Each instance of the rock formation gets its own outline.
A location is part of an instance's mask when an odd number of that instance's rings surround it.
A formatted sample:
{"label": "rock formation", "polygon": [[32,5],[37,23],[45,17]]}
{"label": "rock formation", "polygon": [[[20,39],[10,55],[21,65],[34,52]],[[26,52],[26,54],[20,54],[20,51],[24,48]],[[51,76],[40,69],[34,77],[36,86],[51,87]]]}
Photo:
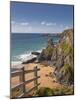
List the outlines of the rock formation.
{"label": "rock formation", "polygon": [[59,42],[55,47],[51,38],[49,38],[48,43],[46,48],[42,50],[41,54],[38,56],[38,61],[40,62],[45,60],[49,61],[53,63],[55,67],[55,71],[54,74],[55,74],[57,79],[60,83],[67,84],[73,84],[74,82],[74,68],[73,64],[74,66],[73,62],[74,58],[73,60],[73,29],[67,29],[69,30],[65,30],[65,31],[61,33],[61,38]]}
{"label": "rock formation", "polygon": [[51,60],[52,55],[54,47],[53,46],[53,42],[51,38],[49,38],[48,41],[47,47],[44,49],[42,51],[38,58],[39,61],[47,60]]}
{"label": "rock formation", "polygon": [[69,84],[73,84],[74,80],[74,73],[73,58],[73,30],[71,29],[67,30],[65,30],[62,34],[61,38],[60,43],[59,43],[57,48],[58,58],[56,62],[56,66],[55,64],[56,68],[55,72],[57,75],[56,74],[58,81],[60,81],[62,83]]}

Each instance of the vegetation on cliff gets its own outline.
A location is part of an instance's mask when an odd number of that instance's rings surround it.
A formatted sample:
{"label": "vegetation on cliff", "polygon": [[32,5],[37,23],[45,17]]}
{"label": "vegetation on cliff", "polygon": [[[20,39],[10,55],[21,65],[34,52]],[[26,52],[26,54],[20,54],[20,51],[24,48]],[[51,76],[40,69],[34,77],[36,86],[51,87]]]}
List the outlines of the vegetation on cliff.
{"label": "vegetation on cliff", "polygon": [[72,84],[74,76],[73,77],[74,71],[75,70],[71,67],[72,66],[68,64],[64,64],[64,65],[61,69],[60,71],[61,75],[61,81],[66,82],[64,83]]}
{"label": "vegetation on cliff", "polygon": [[56,69],[57,73],[59,73],[59,77],[57,77],[58,81],[59,81],[64,84],[64,83],[69,84],[73,84],[74,82],[74,72],[73,59],[73,30],[72,29],[66,30],[61,34],[63,35],[59,44],[61,50],[61,54],[60,54],[63,58],[63,66],[59,68],[59,71],[57,67]]}
{"label": "vegetation on cliff", "polygon": [[56,69],[55,68],[55,72],[54,72],[58,81],[63,84],[68,84],[70,85],[74,83],[74,69],[73,64],[74,66],[73,61],[73,30],[71,29],[67,29],[69,30],[64,30],[66,31],[62,32],[60,41],[59,42],[56,47],[54,45],[52,40],[50,38],[48,41],[47,47],[44,49],[43,50],[39,56],[39,60],[38,58],[39,61],[50,60],[50,62],[54,62],[54,65]]}

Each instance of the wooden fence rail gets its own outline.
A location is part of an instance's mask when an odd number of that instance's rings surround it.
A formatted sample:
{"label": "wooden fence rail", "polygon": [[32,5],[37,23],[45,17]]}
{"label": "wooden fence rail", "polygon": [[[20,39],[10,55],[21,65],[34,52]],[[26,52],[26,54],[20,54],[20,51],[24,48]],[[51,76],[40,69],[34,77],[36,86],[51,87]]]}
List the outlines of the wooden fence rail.
{"label": "wooden fence rail", "polygon": [[[38,83],[38,79],[40,78],[40,76],[39,77],[37,72],[40,70],[37,66],[36,67],[35,66],[33,70],[25,70],[23,66],[20,70],[16,70],[16,71],[11,72],[11,79],[13,77],[19,76],[20,83],[12,87],[11,87],[11,98],[20,98],[20,97],[27,97],[30,92],[34,90],[38,90],[38,87],[40,85],[40,83]],[[29,74],[31,73],[34,72],[34,78],[31,79],[29,80],[26,80],[25,76],[26,74]],[[30,90],[27,91],[26,86],[28,83],[30,83],[34,81],[34,87],[32,87]],[[19,93],[17,94],[17,91],[21,91],[22,93],[19,94]],[[16,93],[15,92],[16,92]],[[14,94],[15,94],[15,95]]]}

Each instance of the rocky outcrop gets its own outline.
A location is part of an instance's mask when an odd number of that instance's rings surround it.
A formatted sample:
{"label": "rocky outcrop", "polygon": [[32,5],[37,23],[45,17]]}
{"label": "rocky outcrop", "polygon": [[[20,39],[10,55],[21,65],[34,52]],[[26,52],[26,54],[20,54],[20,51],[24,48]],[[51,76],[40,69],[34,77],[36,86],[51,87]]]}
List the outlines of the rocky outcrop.
{"label": "rocky outcrop", "polygon": [[23,61],[22,64],[26,64],[31,63],[36,61],[37,57],[33,57],[27,60],[28,61]]}
{"label": "rocky outcrop", "polygon": [[41,55],[40,54],[39,52],[32,52],[31,54],[39,56],[37,55]]}
{"label": "rocky outcrop", "polygon": [[69,30],[65,30],[65,31],[61,33],[61,38],[59,42],[55,47],[53,43],[53,42],[50,37],[49,41],[48,39],[48,43],[46,48],[42,50],[41,54],[38,56],[38,60],[39,62],[42,61],[46,60],[51,62],[55,67],[55,71],[54,73],[57,79],[60,83],[67,84],[73,84],[74,82],[74,71],[73,64],[74,66],[73,61],[73,30],[71,29],[67,29]]}
{"label": "rocky outcrop", "polygon": [[74,58],[73,60],[73,29],[67,29],[69,30],[65,30],[65,31],[61,33],[61,38],[58,44],[56,45],[54,45],[52,40],[51,39],[50,37],[47,44],[47,47],[41,51],[43,52],[40,53],[40,55],[38,55],[38,62],[40,62],[46,60],[51,62],[51,65],[52,63],[55,67],[55,71],[54,73],[57,79],[60,83],[67,84],[73,84],[74,82],[74,68],[73,64],[74,66],[73,62]]}
{"label": "rocky outcrop", "polygon": [[48,41],[47,47],[44,49],[42,51],[38,58],[39,63],[40,62],[44,60],[51,60],[52,55],[54,47],[53,46],[53,42],[51,38],[49,38]]}
{"label": "rocky outcrop", "polygon": [[57,47],[54,47],[53,49],[52,58],[51,56],[51,61],[56,61],[57,59]]}
{"label": "rocky outcrop", "polygon": [[74,80],[74,70],[73,66],[74,68],[73,63],[73,30],[71,29],[67,30],[65,30],[62,34],[61,39],[58,45],[57,52],[58,56],[57,57],[56,66],[55,64],[56,68],[55,73],[57,78],[59,82],[67,84],[73,84]]}

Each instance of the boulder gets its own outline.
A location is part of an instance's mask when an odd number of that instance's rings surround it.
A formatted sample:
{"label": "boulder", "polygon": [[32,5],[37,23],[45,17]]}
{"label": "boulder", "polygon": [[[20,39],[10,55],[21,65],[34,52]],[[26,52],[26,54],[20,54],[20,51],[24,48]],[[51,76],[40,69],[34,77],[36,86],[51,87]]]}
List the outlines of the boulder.
{"label": "boulder", "polygon": [[36,59],[36,57],[34,57],[26,61],[22,62],[22,64],[26,64],[34,62]]}
{"label": "boulder", "polygon": [[38,52],[32,52],[33,55],[37,55],[37,56],[41,54]]}

